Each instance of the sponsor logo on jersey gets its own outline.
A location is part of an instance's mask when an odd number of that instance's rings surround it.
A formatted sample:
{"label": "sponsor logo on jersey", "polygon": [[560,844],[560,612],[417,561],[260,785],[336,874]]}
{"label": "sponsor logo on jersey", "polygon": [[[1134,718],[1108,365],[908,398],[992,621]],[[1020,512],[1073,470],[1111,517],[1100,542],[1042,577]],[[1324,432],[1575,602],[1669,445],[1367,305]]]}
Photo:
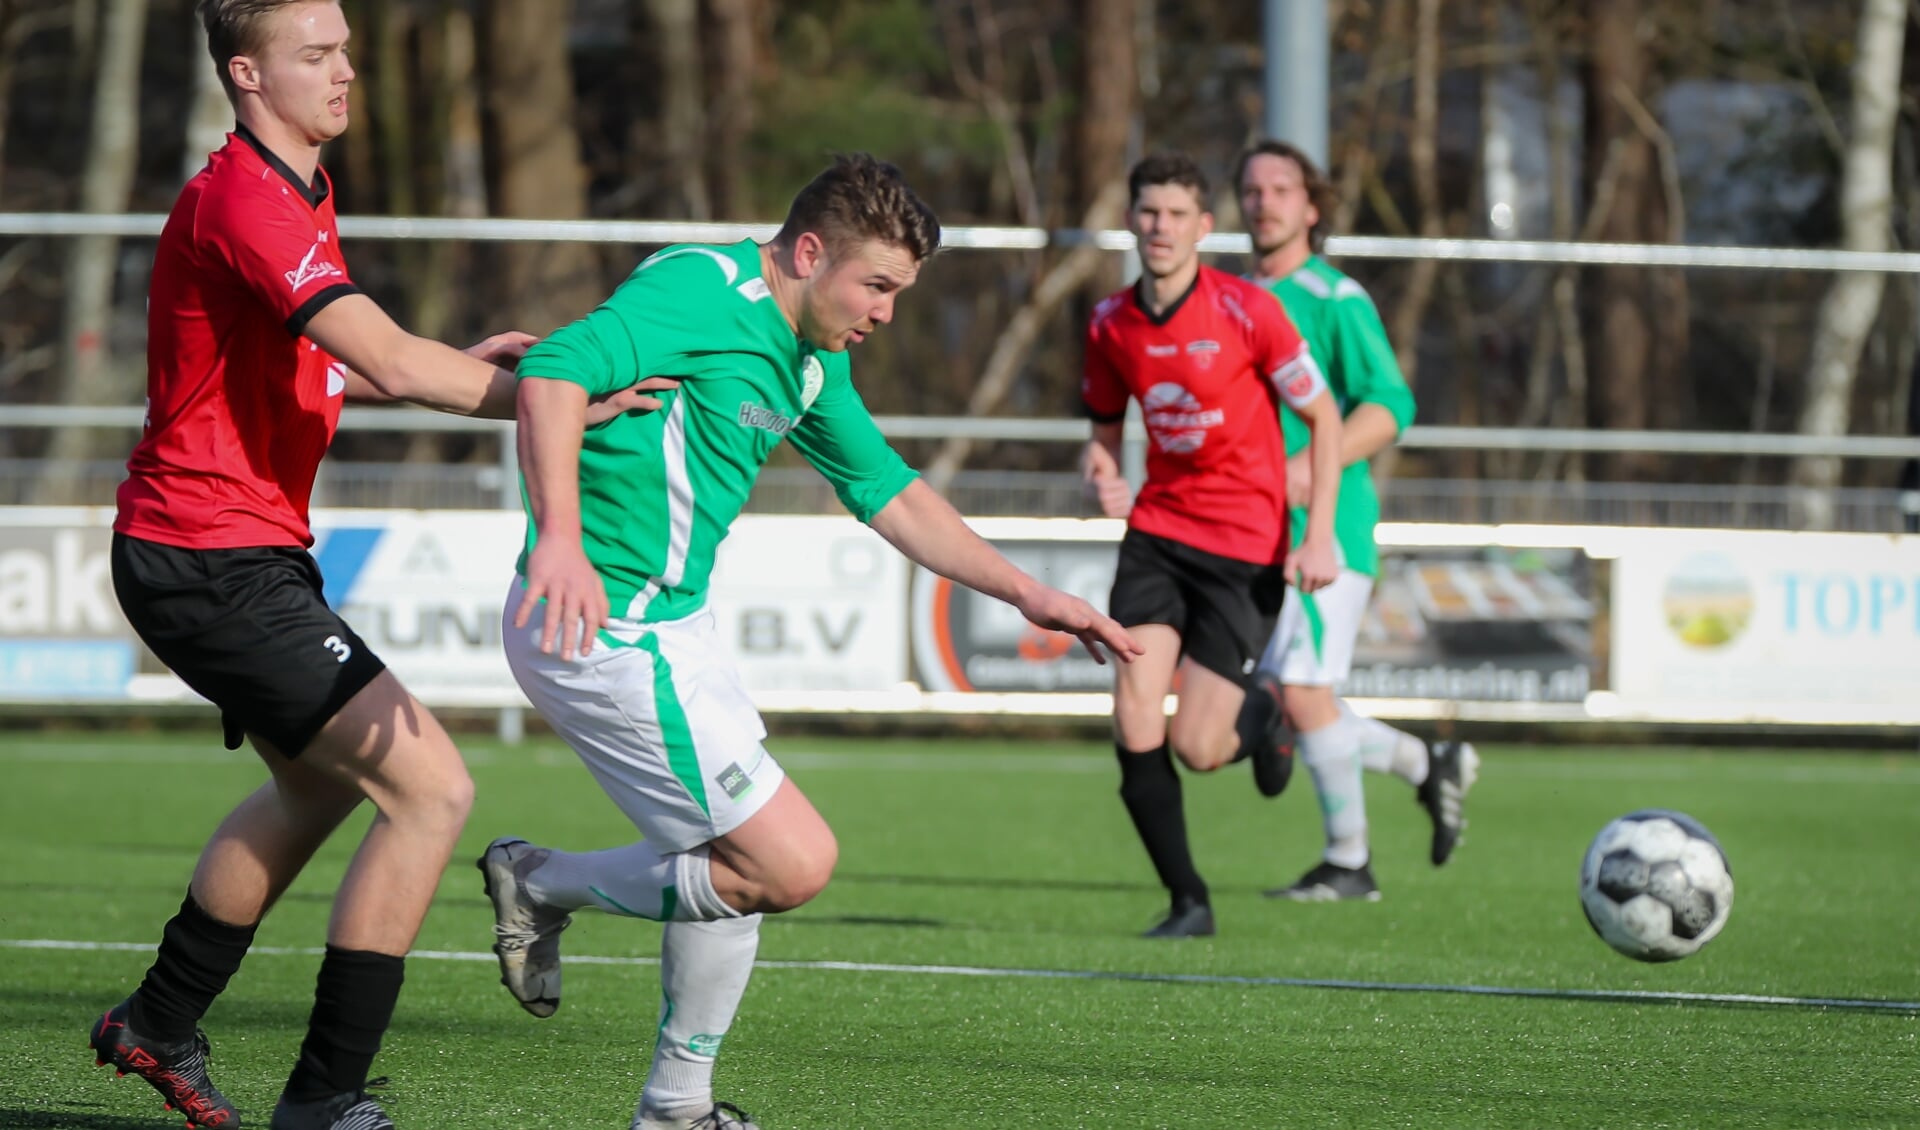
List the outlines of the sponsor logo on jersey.
{"label": "sponsor logo on jersey", "polygon": [[753,781],[737,763],[730,764],[714,778],[731,799],[737,800],[752,788]]}
{"label": "sponsor logo on jersey", "polygon": [[1225,312],[1237,320],[1245,330],[1251,331],[1254,325],[1253,320],[1235,294],[1226,290],[1222,290],[1218,293],[1217,305]]}
{"label": "sponsor logo on jersey", "polygon": [[759,405],[743,402],[739,407],[738,422],[743,426],[767,431],[783,437],[790,431],[796,422],[794,418]]}
{"label": "sponsor logo on jersey", "polygon": [[316,259],[324,242],[324,238],[315,242],[296,268],[283,274],[291,291],[296,292],[312,282],[329,277],[341,276],[345,273],[333,262]]}
{"label": "sponsor logo on jersey", "polygon": [[1163,358],[1176,356],[1179,351],[1179,346],[1171,344],[1148,344],[1144,350],[1149,357]]}
{"label": "sponsor logo on jersey", "polygon": [[1204,445],[1208,430],[1224,422],[1224,410],[1206,409],[1196,397],[1183,386],[1172,382],[1164,382],[1152,386],[1142,399],[1144,422],[1155,443],[1163,451],[1170,453],[1192,453]]}

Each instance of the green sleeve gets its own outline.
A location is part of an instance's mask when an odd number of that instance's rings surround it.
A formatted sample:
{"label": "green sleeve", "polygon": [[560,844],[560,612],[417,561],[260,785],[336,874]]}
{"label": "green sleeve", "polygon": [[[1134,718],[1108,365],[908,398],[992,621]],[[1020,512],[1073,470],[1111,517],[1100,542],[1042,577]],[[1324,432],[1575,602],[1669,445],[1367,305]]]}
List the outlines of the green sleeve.
{"label": "green sleeve", "polygon": [[1375,404],[1389,410],[1401,432],[1414,421],[1416,405],[1413,395],[1401,371],[1384,326],[1371,300],[1362,292],[1336,297],[1334,307],[1337,356],[1328,367],[1339,367],[1345,375],[1346,413],[1363,403]]}
{"label": "green sleeve", "polygon": [[676,375],[674,361],[700,349],[694,335],[712,319],[693,317],[690,311],[736,298],[724,291],[725,278],[710,259],[700,255],[655,259],[641,265],[608,299],[586,316],[555,331],[529,349],[517,367],[516,376],[564,380],[583,386],[590,395],[602,395],[630,387],[648,376]]}
{"label": "green sleeve", "polygon": [[839,373],[830,376],[824,389],[787,437],[804,458],[829,481],[845,508],[861,522],[868,522],[918,476],[886,442],[843,367]]}

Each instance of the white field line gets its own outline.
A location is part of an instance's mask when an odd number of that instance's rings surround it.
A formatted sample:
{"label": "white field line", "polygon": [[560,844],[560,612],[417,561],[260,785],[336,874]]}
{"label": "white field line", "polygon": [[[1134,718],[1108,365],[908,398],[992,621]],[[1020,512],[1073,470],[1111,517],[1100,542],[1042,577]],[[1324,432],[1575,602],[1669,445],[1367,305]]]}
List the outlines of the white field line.
{"label": "white field line", "polygon": [[[1364,981],[1333,979],[1082,970],[1060,970],[830,961],[759,961],[756,969],[896,974],[913,976],[1082,981],[1108,981],[1179,985],[1340,990],[1391,993],[1418,993],[1642,1004],[1701,1004],[1829,1010],[1920,1015],[1920,1001],[1909,1001],[1744,994],[1621,990],[1594,990]],[[152,952],[153,944],[45,939],[0,939],[0,949],[76,952]],[[496,959],[490,952],[417,950],[408,955],[411,960],[490,963]],[[657,966],[658,958],[570,955],[564,960],[575,965]],[[270,956],[320,957],[322,948],[258,946],[249,953]]]}
{"label": "white field line", "polygon": [[[1851,760],[1840,764],[1779,763],[1766,754],[1747,757],[1725,755],[1706,768],[1694,763],[1663,763],[1638,754],[1622,761],[1601,752],[1550,759],[1493,759],[1493,773],[1522,779],[1622,781],[1664,781],[1692,779],[1721,766],[1734,770],[1746,781],[1785,785],[1920,786],[1920,761],[1905,759],[1874,765]],[[773,750],[782,765],[792,770],[951,773],[1003,772],[1102,775],[1115,772],[1111,756],[1072,753],[838,753]],[[250,751],[224,751],[211,736],[203,749],[164,744],[145,750],[133,745],[29,741],[0,742],[0,763],[62,763],[127,766],[250,764],[256,760]],[[466,760],[474,766],[525,765],[548,768],[577,767],[577,759],[563,747],[541,743],[518,751],[478,745],[465,751]]]}

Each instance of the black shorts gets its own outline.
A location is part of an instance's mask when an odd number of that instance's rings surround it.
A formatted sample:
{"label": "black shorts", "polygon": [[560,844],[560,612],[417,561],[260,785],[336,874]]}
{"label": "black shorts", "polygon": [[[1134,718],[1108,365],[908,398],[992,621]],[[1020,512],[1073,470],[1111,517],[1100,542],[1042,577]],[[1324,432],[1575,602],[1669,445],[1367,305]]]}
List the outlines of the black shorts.
{"label": "black shorts", "polygon": [[1283,566],[1255,564],[1202,551],[1173,540],[1129,529],[1122,538],[1108,612],[1124,627],[1163,623],[1180,632],[1183,656],[1243,687],[1250,685],[1255,666],[1274,629],[1286,590]]}
{"label": "black shorts", "polygon": [[321,571],[308,552],[284,546],[195,551],[114,533],[110,562],[115,592],[128,621],[150,650],[191,688],[221,709],[228,748],[238,748],[242,732],[259,735],[288,757],[298,756],[339,709],[385,669],[384,663],[324,601]]}

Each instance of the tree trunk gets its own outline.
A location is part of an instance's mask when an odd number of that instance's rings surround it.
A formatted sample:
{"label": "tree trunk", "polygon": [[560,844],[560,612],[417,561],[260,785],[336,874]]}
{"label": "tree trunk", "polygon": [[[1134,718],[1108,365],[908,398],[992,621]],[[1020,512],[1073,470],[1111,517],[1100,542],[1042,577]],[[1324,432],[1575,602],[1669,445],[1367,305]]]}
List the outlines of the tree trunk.
{"label": "tree trunk", "polygon": [[[1675,169],[1666,136],[1647,109],[1648,65],[1643,33],[1646,19],[1640,0],[1590,0],[1588,7],[1590,54],[1584,70],[1585,169],[1588,200],[1599,199],[1599,177],[1611,167],[1613,202],[1593,235],[1602,242],[1669,243],[1683,230]],[[1618,429],[1648,428],[1655,404],[1665,405],[1669,416],[1683,403],[1688,330],[1686,286],[1681,273],[1633,267],[1602,267],[1595,270],[1590,291],[1592,406],[1596,426]],[[1636,453],[1616,456],[1610,463],[1615,478],[1632,480],[1663,477],[1660,457]]]}
{"label": "tree trunk", "polygon": [[[566,38],[573,8],[569,0],[487,0],[484,61],[493,181],[492,200],[499,216],[575,220],[587,216],[587,176],[574,119],[574,94]],[[596,255],[590,244],[557,241],[502,244],[499,277],[504,292],[497,306],[506,327],[541,334],[587,313],[604,295]]]}
{"label": "tree trunk", "polygon": [[[93,94],[88,152],[80,190],[79,211],[95,214],[121,213],[127,209],[138,156],[138,102],[140,67],[147,6],[146,0],[113,0],[107,11]],[[66,290],[61,341],[61,403],[80,405],[125,405],[137,398],[131,365],[117,373],[107,348],[119,241],[112,236],[91,235],[72,238],[65,268]],[[126,437],[82,428],[57,432],[48,452],[53,465],[45,486],[45,501],[72,501],[79,468],[59,462],[88,459],[97,451],[123,449]]]}
{"label": "tree trunk", "polygon": [[719,217],[739,222],[754,219],[747,147],[754,123],[753,99],[757,69],[755,21],[755,0],[709,0],[706,9],[709,16],[708,56],[712,63],[708,78],[712,106],[708,143],[705,148],[711,198]]}
{"label": "tree trunk", "polygon": [[[1651,173],[1652,148],[1635,134],[1615,91],[1638,91],[1645,63],[1636,30],[1641,17],[1639,0],[1591,0],[1589,7],[1591,54],[1585,68],[1585,134],[1589,200],[1593,195],[1593,179],[1611,145],[1619,144],[1615,204],[1596,236],[1614,242],[1642,242],[1643,234],[1639,205]],[[1642,272],[1638,267],[1598,267],[1591,294],[1593,320],[1591,377],[1592,415],[1599,427],[1641,430],[1647,426],[1647,369],[1652,350],[1652,325],[1643,299]],[[1632,479],[1651,472],[1649,456],[1625,454],[1613,460],[1614,475]]]}
{"label": "tree trunk", "polygon": [[[1413,119],[1407,145],[1418,214],[1418,235],[1427,238],[1440,238],[1444,233],[1437,164],[1438,94],[1440,63],[1439,0],[1417,0],[1413,46]],[[1432,298],[1441,263],[1430,256],[1412,261],[1408,283],[1393,311],[1389,336],[1408,386],[1417,385],[1421,331]],[[1373,459],[1373,475],[1382,490],[1391,478],[1398,456],[1391,445]]]}
{"label": "tree trunk", "polygon": [[645,5],[657,43],[656,52],[662,147],[660,156],[672,198],[667,210],[671,217],[707,221],[713,214],[705,172],[703,156],[707,140],[706,97],[699,31],[699,13],[696,0],[647,0]]}
{"label": "tree trunk", "polygon": [[[1840,193],[1843,248],[1858,251],[1887,250],[1892,197],[1892,156],[1894,128],[1898,118],[1900,65],[1907,20],[1905,3],[1900,0],[1863,0],[1857,38],[1857,55],[1851,78],[1852,129],[1845,156]],[[1848,431],[1851,398],[1862,347],[1878,313],[1885,276],[1867,271],[1837,274],[1820,307],[1798,430],[1810,436],[1839,436]],[[1834,516],[1833,490],[1840,483],[1841,461],[1833,457],[1805,457],[1795,461],[1790,480],[1796,488],[1796,524],[1807,529],[1831,529]]]}
{"label": "tree trunk", "polygon": [[192,18],[194,50],[194,90],[188,117],[181,173],[181,181],[189,180],[207,165],[209,155],[224,144],[226,134],[234,128],[235,117],[219,74],[210,60],[204,26],[198,18]]}
{"label": "tree trunk", "polygon": [[[1091,209],[1106,186],[1126,178],[1139,110],[1138,25],[1137,0],[1076,0],[1074,22],[1081,32],[1078,81],[1080,106],[1073,128],[1073,182],[1066,215],[1076,217]],[[1119,284],[1119,265],[1111,262],[1099,265],[1089,277],[1099,290],[1111,290]]]}

